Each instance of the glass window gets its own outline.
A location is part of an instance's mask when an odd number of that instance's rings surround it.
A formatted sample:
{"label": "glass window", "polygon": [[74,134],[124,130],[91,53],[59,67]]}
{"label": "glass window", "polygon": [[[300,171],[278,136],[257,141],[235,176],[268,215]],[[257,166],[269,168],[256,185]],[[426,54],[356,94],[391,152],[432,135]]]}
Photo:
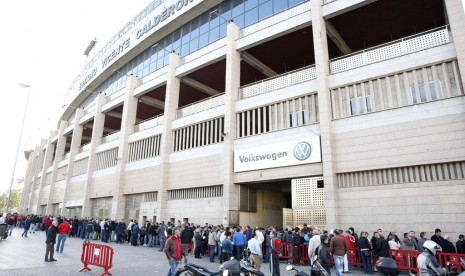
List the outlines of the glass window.
{"label": "glass window", "polygon": [[278,13],[283,11],[287,9],[288,7],[288,5],[287,0],[273,0],[273,9],[274,13]]}
{"label": "glass window", "polygon": [[208,45],[208,33],[207,33],[200,35],[199,40],[199,48],[201,48],[207,45]]}
{"label": "glass window", "polygon": [[288,0],[289,6],[290,7],[292,7],[307,1],[308,0]]}
{"label": "glass window", "polygon": [[209,15],[208,13],[203,15],[200,18],[200,23],[199,30],[200,34],[202,34],[206,32],[208,32],[209,28]]}
{"label": "glass window", "polygon": [[254,8],[246,12],[244,17],[245,23],[244,21],[244,26],[246,27],[255,23],[258,22],[258,8]]}
{"label": "glass window", "polygon": [[413,86],[410,87],[410,88],[412,96],[413,102],[413,104],[416,104],[417,102],[415,87]]}
{"label": "glass window", "polygon": [[[258,5],[258,0],[246,0],[244,4],[245,4],[245,10],[246,12],[252,9],[257,7]],[[285,2],[287,1],[282,1]]]}
{"label": "glass window", "polygon": [[199,38],[195,38],[191,40],[190,45],[190,51],[193,52],[199,49]]}
{"label": "glass window", "polygon": [[420,83],[419,86],[420,96],[421,102],[423,102],[427,101],[425,89],[424,83]]}
{"label": "glass window", "polygon": [[437,96],[435,87],[434,82],[435,81],[430,81],[429,83],[430,93],[431,91],[431,96],[432,100],[437,100]]}
{"label": "glass window", "polygon": [[180,54],[181,56],[185,56],[189,54],[189,43],[185,43],[187,44],[183,44],[181,48]]}
{"label": "glass window", "polygon": [[271,0],[268,1],[259,6],[259,20],[262,20],[272,15],[273,11],[272,2]]}
{"label": "glass window", "polygon": [[367,96],[366,99],[367,112],[370,113],[368,112],[372,112],[372,98],[371,96]]}
{"label": "glass window", "polygon": [[219,39],[219,27],[217,27],[213,29],[210,32],[209,39],[209,43],[211,43]]}
{"label": "glass window", "polygon": [[197,19],[193,19],[195,20],[192,20],[190,24],[191,34],[191,38],[195,38],[199,36],[199,20]]}
{"label": "glass window", "polygon": [[233,0],[232,3],[232,10],[231,8],[232,13],[232,17],[234,18],[239,15],[244,13],[244,5],[243,0]]}

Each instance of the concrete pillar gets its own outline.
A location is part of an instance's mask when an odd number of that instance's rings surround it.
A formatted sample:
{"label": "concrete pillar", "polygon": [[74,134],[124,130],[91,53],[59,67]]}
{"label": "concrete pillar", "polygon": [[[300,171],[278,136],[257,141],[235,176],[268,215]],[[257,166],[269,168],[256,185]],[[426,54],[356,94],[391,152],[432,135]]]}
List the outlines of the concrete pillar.
{"label": "concrete pillar", "polygon": [[91,138],[90,145],[88,164],[85,184],[83,188],[84,190],[84,197],[82,209],[82,217],[91,217],[91,204],[89,191],[89,187],[92,183],[92,176],[95,169],[96,157],[96,147],[100,145],[104,127],[105,115],[102,111],[102,107],[107,101],[105,95],[100,94],[95,101],[97,101]]}
{"label": "concrete pillar", "polygon": [[164,112],[164,119],[160,149],[160,168],[161,176],[158,185],[158,195],[156,209],[157,220],[162,221],[166,221],[169,219],[166,213],[167,190],[169,186],[168,183],[169,163],[169,156],[172,150],[173,136],[171,126],[171,122],[176,119],[176,113],[179,102],[180,79],[176,75],[176,69],[180,63],[180,57],[174,53],[169,54],[169,62],[167,76],[166,92]]}
{"label": "concrete pillar", "polygon": [[333,137],[331,129],[331,101],[328,78],[329,72],[329,60],[325,20],[322,16],[322,1],[311,1],[312,30],[313,34],[317,85],[319,118],[320,118],[321,143],[323,175],[325,186],[326,229],[336,228],[338,222],[337,191],[337,180],[335,176],[335,159],[333,149]]}
{"label": "concrete pillar", "polygon": [[465,87],[465,78],[463,77],[465,74],[465,17],[464,8],[462,0],[448,0],[444,2],[446,7],[448,19],[456,51],[459,69],[462,77],[462,87]]}
{"label": "concrete pillar", "polygon": [[79,124],[80,119],[84,116],[84,109],[76,109],[75,114],[75,120],[73,124],[73,132],[70,149],[69,160],[65,182],[66,180],[63,196],[63,207],[61,211],[62,216],[67,216],[66,208],[67,204],[66,204],[69,199],[69,193],[70,179],[73,175],[74,161],[74,156],[78,153],[82,136],[83,130],[83,126]]}
{"label": "concrete pillar", "polygon": [[57,171],[58,165],[62,160],[66,144],[66,138],[67,137],[63,136],[64,131],[67,126],[67,122],[62,120],[59,124],[57,147],[56,145],[55,156],[55,158],[53,162],[52,183],[50,185],[50,192],[49,197],[47,203],[47,211],[50,215],[51,214],[52,208],[52,204],[55,203],[59,203],[58,201],[59,199],[55,197],[56,190],[55,186],[55,182],[57,177]]}
{"label": "concrete pillar", "polygon": [[[22,195],[21,200],[20,207],[19,211],[23,214],[29,213],[29,210],[32,210],[30,204],[32,195],[31,192],[33,189],[33,184],[31,180],[31,176],[34,171],[34,163],[36,152],[35,150],[31,152],[29,156],[28,161],[26,172],[24,178]],[[3,203],[4,202],[0,202],[2,205]]]}
{"label": "concrete pillar", "polygon": [[229,214],[230,210],[238,210],[238,198],[239,200],[238,186],[234,184],[234,173],[233,169],[234,163],[234,142],[236,135],[236,114],[235,105],[238,98],[238,93],[240,85],[240,63],[241,59],[240,54],[236,49],[236,41],[239,37],[240,33],[239,27],[235,24],[231,22],[227,26],[226,66],[225,91],[225,110],[224,131],[225,135],[224,140],[223,168],[223,225],[228,226],[230,221]]}
{"label": "concrete pillar", "polygon": [[139,84],[139,79],[135,76],[132,75],[127,78],[126,89],[123,109],[119,142],[118,159],[113,187],[111,191],[113,196],[112,201],[112,207],[111,214],[112,218],[120,219],[124,218],[125,206],[125,198],[123,194],[125,167],[128,159],[129,151],[128,136],[133,133],[137,110],[138,98],[134,97],[134,90]]}
{"label": "concrete pillar", "polygon": [[[33,169],[30,175],[31,183],[29,193],[30,191],[29,204],[30,206],[28,211],[30,212],[37,213],[38,206],[38,202],[40,195],[43,174],[39,180],[37,177],[43,168],[44,161],[45,155],[40,146],[37,146],[33,152],[35,161],[34,162]],[[38,190],[37,196],[35,196],[35,191]]]}

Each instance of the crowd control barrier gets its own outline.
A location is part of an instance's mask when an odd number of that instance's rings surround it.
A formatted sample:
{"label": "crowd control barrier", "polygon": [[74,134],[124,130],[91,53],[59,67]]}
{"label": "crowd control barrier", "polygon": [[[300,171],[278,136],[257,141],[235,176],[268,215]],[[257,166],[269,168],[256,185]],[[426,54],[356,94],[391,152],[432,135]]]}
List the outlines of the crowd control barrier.
{"label": "crowd control barrier", "polygon": [[114,252],[113,248],[109,246],[93,243],[83,243],[83,248],[81,257],[81,261],[84,265],[84,268],[80,270],[80,272],[85,271],[91,271],[91,269],[87,266],[92,265],[102,267],[105,271],[99,276],[108,275],[112,275],[108,270],[112,268],[112,264]]}

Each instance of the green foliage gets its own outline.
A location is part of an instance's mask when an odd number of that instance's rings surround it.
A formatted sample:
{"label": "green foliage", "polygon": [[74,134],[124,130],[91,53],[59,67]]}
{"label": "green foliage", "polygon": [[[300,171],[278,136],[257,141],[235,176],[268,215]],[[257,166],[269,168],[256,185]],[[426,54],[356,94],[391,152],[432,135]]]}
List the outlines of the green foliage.
{"label": "green foliage", "polygon": [[[21,203],[22,189],[12,189],[10,199],[10,211],[15,212],[19,211],[20,203]],[[6,206],[8,195],[8,191],[5,191],[0,197],[0,203],[1,205],[0,210],[8,211],[6,210]]]}

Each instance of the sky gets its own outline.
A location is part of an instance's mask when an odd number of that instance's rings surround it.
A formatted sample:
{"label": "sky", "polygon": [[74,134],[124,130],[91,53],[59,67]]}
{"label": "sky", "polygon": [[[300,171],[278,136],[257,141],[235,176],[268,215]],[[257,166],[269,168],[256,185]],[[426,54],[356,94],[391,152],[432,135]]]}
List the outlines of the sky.
{"label": "sky", "polygon": [[[14,182],[24,177],[27,165],[23,152],[33,148],[40,143],[41,137],[48,138],[49,130],[56,127],[57,117],[64,100],[64,96],[73,81],[84,67],[85,61],[84,50],[92,39],[97,38],[97,48],[102,47],[128,22],[153,0],[144,0],[127,1],[121,0],[85,0],[73,1],[51,0],[17,0],[15,1],[3,1],[0,5],[0,33],[2,37],[0,45],[0,91],[2,98],[0,113],[2,131],[0,137],[1,152],[0,157],[0,194],[8,189],[15,159],[28,90],[30,89],[30,99],[26,114]],[[30,85],[30,88],[22,88],[20,83]]]}

